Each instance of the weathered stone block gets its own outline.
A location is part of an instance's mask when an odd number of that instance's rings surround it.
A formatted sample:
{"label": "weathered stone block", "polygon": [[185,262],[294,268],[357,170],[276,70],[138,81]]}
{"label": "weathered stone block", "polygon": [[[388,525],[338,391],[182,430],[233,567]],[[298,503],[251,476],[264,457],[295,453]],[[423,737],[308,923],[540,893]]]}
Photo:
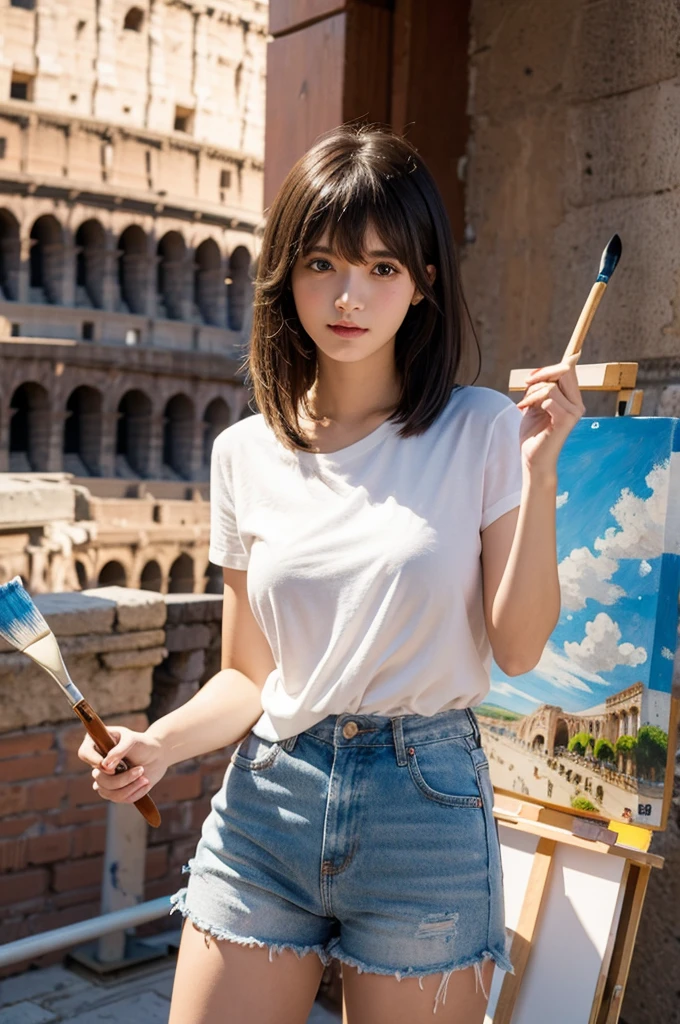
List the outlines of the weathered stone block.
{"label": "weathered stone block", "polygon": [[209,628],[205,625],[197,623],[190,625],[179,625],[169,628],[166,633],[166,646],[169,652],[193,650],[208,647],[212,638]]}
{"label": "weathered stone block", "polygon": [[205,652],[202,648],[197,650],[171,652],[163,668],[168,675],[179,682],[193,682],[200,679],[205,669]]}
{"label": "weathered stone block", "polygon": [[82,592],[84,594],[101,596],[115,602],[116,610],[116,630],[120,632],[135,631],[155,629],[164,626],[166,619],[166,609],[163,595],[151,591],[137,590],[124,587],[110,586]]}
{"label": "weathered stone block", "polygon": [[165,598],[167,610],[167,624],[221,621],[223,598],[221,594],[167,594]]}
{"label": "weathered stone block", "polygon": [[120,669],[154,667],[162,663],[167,654],[167,650],[162,647],[155,647],[136,650],[111,652],[102,654],[101,660],[105,667],[115,670]]}

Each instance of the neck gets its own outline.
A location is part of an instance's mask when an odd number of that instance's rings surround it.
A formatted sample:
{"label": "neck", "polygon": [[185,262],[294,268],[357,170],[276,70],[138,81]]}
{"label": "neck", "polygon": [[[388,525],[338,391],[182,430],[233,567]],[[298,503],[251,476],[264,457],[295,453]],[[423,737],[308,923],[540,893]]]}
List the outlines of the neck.
{"label": "neck", "polygon": [[368,360],[354,363],[340,363],[336,361],[328,361],[319,353],[317,378],[308,393],[307,397],[310,413],[314,419],[327,425],[350,426],[362,424],[377,415],[389,415],[397,406],[401,392],[401,382],[393,362],[387,367],[367,366]]}

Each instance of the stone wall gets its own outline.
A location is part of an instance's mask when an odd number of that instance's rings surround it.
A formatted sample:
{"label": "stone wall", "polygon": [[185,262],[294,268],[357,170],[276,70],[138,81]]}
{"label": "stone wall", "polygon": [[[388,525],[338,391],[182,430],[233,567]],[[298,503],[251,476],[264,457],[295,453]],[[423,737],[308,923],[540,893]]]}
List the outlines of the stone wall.
{"label": "stone wall", "polygon": [[[473,0],[471,8],[470,89],[470,139],[467,169],[467,218],[464,272],[467,295],[483,351],[482,382],[505,392],[510,368],[543,365],[560,358],[596,275],[602,249],[615,231],[621,235],[624,253],[592,326],[584,350],[583,362],[617,360],[640,361],[639,385],[645,388],[644,414],[678,415],[680,373],[678,303],[680,252],[676,243],[680,205],[680,164],[676,158],[678,132],[675,111],[680,84],[680,9],[674,0],[613,0],[536,3],[531,0]],[[586,404],[596,414],[613,412],[613,396],[588,396]]]}
{"label": "stone wall", "polygon": [[[55,682],[25,656],[0,643],[0,911],[5,942],[98,915],[106,824],[106,805],[91,788],[90,770],[75,755],[85,733]],[[144,730],[149,722],[189,699],[220,667],[220,627],[222,600],[220,595],[167,595],[113,587],[83,593],[41,595],[35,599],[58,639],[66,663],[75,682],[106,723]],[[152,792],[162,816],[161,828],[147,830],[145,900],[172,893],[182,884],[181,868],[193,853],[213,793],[221,786],[230,748],[174,766]],[[61,960],[63,951],[35,961],[41,965]],[[156,927],[176,927],[176,920],[168,918]],[[19,964],[1,973],[17,973],[29,965]]]}

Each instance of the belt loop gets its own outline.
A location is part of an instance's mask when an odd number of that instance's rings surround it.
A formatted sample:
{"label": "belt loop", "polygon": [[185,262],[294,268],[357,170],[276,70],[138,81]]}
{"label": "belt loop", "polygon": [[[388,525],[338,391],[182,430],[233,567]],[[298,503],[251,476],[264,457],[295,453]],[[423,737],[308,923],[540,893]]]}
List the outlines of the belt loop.
{"label": "belt loop", "polygon": [[391,720],[393,733],[397,765],[401,767],[406,766],[407,762],[403,731],[403,717],[396,717]]}
{"label": "belt loop", "polygon": [[299,736],[295,735],[279,742],[279,746],[283,749],[288,752],[292,752]]}
{"label": "belt loop", "polygon": [[478,723],[473,711],[469,707],[465,709],[466,713],[472,727],[476,742],[478,746],[481,746],[481,734]]}

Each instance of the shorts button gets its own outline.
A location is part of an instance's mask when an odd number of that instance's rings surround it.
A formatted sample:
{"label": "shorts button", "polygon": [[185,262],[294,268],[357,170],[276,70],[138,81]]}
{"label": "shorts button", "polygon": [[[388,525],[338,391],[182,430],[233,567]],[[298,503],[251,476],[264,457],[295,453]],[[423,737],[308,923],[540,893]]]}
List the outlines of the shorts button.
{"label": "shorts button", "polygon": [[353,721],[348,721],[344,726],[342,731],[343,735],[346,739],[351,739],[358,733],[359,729],[357,723]]}

